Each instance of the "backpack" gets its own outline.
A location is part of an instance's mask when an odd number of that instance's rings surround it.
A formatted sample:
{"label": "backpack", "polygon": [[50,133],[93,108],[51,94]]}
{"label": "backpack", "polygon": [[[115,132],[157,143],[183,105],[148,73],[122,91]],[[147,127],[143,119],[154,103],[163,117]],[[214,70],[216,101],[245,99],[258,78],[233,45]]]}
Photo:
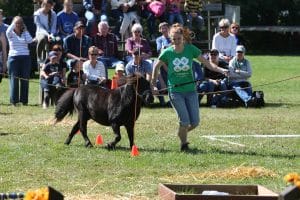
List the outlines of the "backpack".
{"label": "backpack", "polygon": [[161,14],[163,14],[165,10],[165,6],[162,2],[158,1],[154,1],[150,3],[147,7],[148,10],[153,13],[155,17],[159,17],[163,15]]}
{"label": "backpack", "polygon": [[251,98],[248,102],[248,107],[263,107],[265,106],[264,95],[263,91],[255,91],[252,93],[252,97]]}

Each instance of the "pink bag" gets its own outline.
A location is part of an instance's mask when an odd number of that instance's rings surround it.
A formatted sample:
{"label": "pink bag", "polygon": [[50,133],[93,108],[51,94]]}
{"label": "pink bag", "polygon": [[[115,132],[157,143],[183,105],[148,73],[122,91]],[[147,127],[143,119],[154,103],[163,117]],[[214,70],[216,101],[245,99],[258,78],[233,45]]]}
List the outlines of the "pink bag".
{"label": "pink bag", "polygon": [[155,17],[159,17],[163,15],[161,14],[163,14],[165,10],[165,6],[162,2],[158,1],[154,1],[149,4],[148,5],[147,9],[155,15]]}

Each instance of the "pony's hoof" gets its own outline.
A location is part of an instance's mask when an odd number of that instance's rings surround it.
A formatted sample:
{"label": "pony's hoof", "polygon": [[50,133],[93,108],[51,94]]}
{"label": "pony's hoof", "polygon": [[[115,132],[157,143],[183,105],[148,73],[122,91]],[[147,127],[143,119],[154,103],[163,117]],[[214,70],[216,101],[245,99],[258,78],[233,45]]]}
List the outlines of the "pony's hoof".
{"label": "pony's hoof", "polygon": [[85,145],[87,149],[88,148],[92,148],[93,146],[90,142]]}
{"label": "pony's hoof", "polygon": [[107,144],[107,149],[110,150],[115,150],[115,145],[114,145],[110,143]]}

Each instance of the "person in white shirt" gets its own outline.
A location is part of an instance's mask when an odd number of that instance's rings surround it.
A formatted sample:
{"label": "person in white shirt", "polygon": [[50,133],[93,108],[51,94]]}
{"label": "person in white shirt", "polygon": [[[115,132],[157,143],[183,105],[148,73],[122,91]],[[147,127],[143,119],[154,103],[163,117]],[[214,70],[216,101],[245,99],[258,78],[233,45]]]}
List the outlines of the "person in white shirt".
{"label": "person in white shirt", "polygon": [[[6,35],[9,43],[8,66],[8,72],[10,80],[10,103],[16,106],[20,101],[24,105],[28,105],[28,99],[29,81],[31,69],[31,60],[29,51],[28,44],[33,42],[32,36],[30,34],[27,30],[23,20],[21,16],[15,16],[11,24],[6,31]],[[19,86],[19,81],[20,83],[20,89]]]}
{"label": "person in white shirt", "polygon": [[104,65],[101,61],[98,61],[97,58],[99,55],[99,49],[95,46],[91,46],[88,51],[88,55],[89,59],[83,63],[83,71],[86,77],[86,80],[87,84],[98,85],[100,85],[106,87],[107,80],[106,73],[106,69]]}
{"label": "person in white shirt", "polygon": [[47,54],[49,51],[49,43],[56,40],[60,40],[59,38],[54,36],[57,34],[57,17],[56,13],[52,10],[53,6],[54,5],[53,0],[43,0],[41,6],[42,7],[35,12],[34,13],[34,22],[36,25],[36,29],[37,49],[36,47],[37,55],[37,59],[38,63],[42,63],[46,60],[47,56]]}
{"label": "person in white shirt", "polygon": [[219,58],[225,60],[223,61],[229,62],[235,55],[236,45],[237,47],[235,36],[232,35],[229,31],[230,23],[228,19],[221,19],[219,23],[220,32],[216,33],[213,38],[212,45],[212,49],[217,49],[219,52]]}

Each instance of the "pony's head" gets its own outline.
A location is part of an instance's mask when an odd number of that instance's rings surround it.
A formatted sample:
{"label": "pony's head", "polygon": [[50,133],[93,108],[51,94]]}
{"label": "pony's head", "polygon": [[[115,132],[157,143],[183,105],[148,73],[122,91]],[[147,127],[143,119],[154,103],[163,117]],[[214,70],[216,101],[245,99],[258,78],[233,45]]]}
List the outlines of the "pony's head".
{"label": "pony's head", "polygon": [[149,81],[148,81],[141,75],[137,73],[136,74],[131,76],[127,78],[127,84],[130,84],[135,85],[136,90],[138,94],[141,98],[145,104],[145,105],[149,105],[154,102],[154,98],[152,94],[150,85]]}

